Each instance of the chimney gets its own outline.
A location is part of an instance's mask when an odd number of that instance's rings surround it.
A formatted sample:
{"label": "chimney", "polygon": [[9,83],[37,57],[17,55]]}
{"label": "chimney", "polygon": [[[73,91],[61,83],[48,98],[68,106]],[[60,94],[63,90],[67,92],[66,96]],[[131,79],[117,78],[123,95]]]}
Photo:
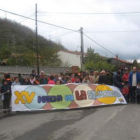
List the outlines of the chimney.
{"label": "chimney", "polygon": [[118,59],[118,55],[116,55],[116,59]]}

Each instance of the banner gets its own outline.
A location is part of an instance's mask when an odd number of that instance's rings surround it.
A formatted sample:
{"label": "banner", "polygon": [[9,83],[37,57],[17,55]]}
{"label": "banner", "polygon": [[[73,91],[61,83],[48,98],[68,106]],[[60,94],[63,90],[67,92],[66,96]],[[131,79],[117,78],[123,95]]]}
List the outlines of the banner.
{"label": "banner", "polygon": [[44,110],[61,109],[65,109],[78,108],[85,107],[98,106],[116,104],[126,104],[126,102],[122,94],[119,90],[118,88],[112,86],[104,85],[83,84],[68,84],[64,85],[41,85],[37,86],[35,85],[21,86],[15,85],[17,86],[12,86],[12,111],[16,111],[37,110]]}

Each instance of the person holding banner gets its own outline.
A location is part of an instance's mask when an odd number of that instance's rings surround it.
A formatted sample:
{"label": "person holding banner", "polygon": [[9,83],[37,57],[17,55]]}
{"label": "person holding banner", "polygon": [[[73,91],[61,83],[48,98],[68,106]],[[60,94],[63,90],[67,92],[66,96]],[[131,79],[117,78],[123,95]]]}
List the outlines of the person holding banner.
{"label": "person holding banner", "polygon": [[100,74],[98,84],[107,84],[107,80],[106,73],[103,69]]}
{"label": "person holding banner", "polygon": [[16,77],[14,79],[14,83],[13,81],[12,86],[17,85],[21,85],[19,81],[19,79],[20,78]]}
{"label": "person holding banner", "polygon": [[39,75],[36,75],[35,78],[35,82],[34,80],[33,85],[39,85],[40,84]]}
{"label": "person holding banner", "polygon": [[2,95],[3,105],[4,113],[6,116],[6,113],[9,113],[10,109],[9,111],[10,107],[11,95],[11,86],[9,86],[7,80],[5,80],[4,79],[3,84],[1,87],[1,94],[4,94]]}
{"label": "person holding banner", "polygon": [[122,80],[121,76],[121,72],[119,71],[117,71],[117,75],[115,75],[113,80],[114,86],[118,87],[121,91],[124,85],[125,85]]}
{"label": "person holding banner", "polygon": [[89,84],[94,82],[92,80],[91,78],[91,76],[90,78],[88,73],[86,73],[84,78],[82,82],[83,83]]}

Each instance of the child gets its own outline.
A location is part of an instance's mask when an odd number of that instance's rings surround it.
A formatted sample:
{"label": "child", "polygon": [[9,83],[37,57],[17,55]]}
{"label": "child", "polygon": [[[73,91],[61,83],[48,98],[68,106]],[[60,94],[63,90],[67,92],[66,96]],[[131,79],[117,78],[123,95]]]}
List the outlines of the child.
{"label": "child", "polygon": [[55,85],[54,78],[53,76],[50,76],[50,81],[49,79],[48,84],[50,84]]}
{"label": "child", "polygon": [[140,83],[138,83],[136,92],[137,94],[137,103],[140,104]]}
{"label": "child", "polygon": [[59,80],[57,80],[56,83],[56,85],[61,85],[61,81]]}
{"label": "child", "polygon": [[122,93],[127,103],[129,102],[129,89],[128,82],[126,80],[124,83],[124,86],[122,90]]}

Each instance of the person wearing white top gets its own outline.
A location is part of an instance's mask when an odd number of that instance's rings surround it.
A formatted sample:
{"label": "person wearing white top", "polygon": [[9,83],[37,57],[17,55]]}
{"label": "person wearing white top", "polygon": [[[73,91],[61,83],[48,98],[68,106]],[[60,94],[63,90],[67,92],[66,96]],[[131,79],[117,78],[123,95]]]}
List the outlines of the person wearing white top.
{"label": "person wearing white top", "polygon": [[135,103],[136,101],[136,89],[137,85],[140,81],[140,75],[137,71],[137,68],[135,67],[134,66],[132,72],[130,72],[129,77],[129,84],[131,88],[130,97],[131,95],[131,102]]}

